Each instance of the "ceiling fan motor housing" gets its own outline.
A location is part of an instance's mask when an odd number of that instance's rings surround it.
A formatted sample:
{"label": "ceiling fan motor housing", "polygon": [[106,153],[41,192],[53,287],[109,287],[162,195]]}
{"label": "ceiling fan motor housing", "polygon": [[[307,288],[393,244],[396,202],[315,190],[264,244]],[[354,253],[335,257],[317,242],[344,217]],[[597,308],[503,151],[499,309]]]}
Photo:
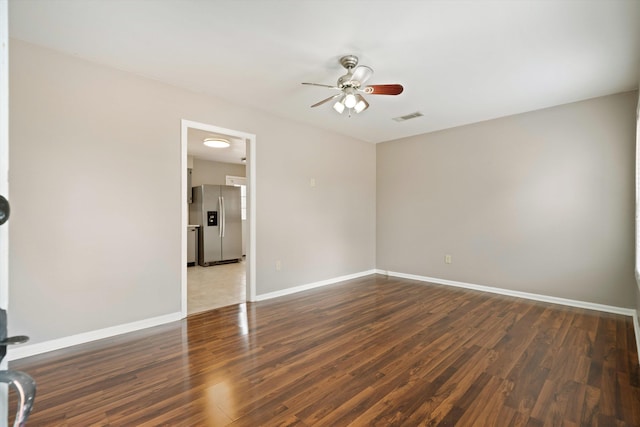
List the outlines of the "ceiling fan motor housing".
{"label": "ceiling fan motor housing", "polygon": [[352,88],[358,89],[360,86],[360,82],[352,80],[353,70],[358,64],[358,57],[354,55],[343,56],[340,60],[342,66],[347,69],[347,73],[339,78],[337,82],[337,87],[341,89]]}
{"label": "ceiling fan motor housing", "polygon": [[348,56],[343,56],[340,60],[341,65],[348,70],[353,69],[358,63],[358,57],[353,55],[346,55]]}

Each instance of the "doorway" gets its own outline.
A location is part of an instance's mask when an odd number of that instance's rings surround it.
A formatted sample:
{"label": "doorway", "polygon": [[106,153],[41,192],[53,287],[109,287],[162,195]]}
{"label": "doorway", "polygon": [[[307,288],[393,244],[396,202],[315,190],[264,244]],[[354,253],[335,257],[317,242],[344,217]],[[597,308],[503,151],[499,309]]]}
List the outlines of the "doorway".
{"label": "doorway", "polygon": [[[255,301],[255,238],[256,234],[255,207],[255,175],[256,168],[255,149],[256,139],[255,135],[236,130],[223,128],[214,125],[185,120],[181,120],[181,147],[182,229],[181,261],[182,265],[181,284],[181,308],[182,316],[186,317],[189,313],[188,300],[188,274],[187,269],[192,267],[187,267],[187,249],[189,218],[188,207],[188,179],[189,134],[195,131],[223,136],[236,140],[244,141],[246,149],[246,160],[245,164],[246,176],[246,232],[245,237],[246,255],[240,263],[244,267],[245,287],[244,291],[245,301]],[[219,266],[199,267],[203,269],[215,269]],[[199,155],[194,151],[194,158]]]}

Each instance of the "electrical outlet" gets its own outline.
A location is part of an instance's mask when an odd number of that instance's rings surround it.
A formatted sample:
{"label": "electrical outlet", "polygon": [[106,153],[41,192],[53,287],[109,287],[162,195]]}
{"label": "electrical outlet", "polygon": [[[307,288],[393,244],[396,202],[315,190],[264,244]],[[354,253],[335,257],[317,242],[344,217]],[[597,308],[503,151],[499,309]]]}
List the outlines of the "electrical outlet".
{"label": "electrical outlet", "polygon": [[452,262],[452,256],[450,254],[446,254],[445,257],[445,263],[447,264],[451,264]]}
{"label": "electrical outlet", "polygon": [[281,271],[282,267],[282,264],[280,260],[277,260],[275,264],[275,267],[276,271]]}
{"label": "electrical outlet", "polygon": [[315,178],[311,178],[309,181],[310,187],[316,187],[316,180]]}

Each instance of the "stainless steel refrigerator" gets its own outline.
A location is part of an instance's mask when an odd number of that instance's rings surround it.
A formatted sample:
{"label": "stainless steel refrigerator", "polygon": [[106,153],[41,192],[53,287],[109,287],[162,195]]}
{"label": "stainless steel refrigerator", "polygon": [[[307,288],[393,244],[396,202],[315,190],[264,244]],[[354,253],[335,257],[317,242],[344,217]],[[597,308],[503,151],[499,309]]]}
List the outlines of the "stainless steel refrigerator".
{"label": "stainless steel refrigerator", "polygon": [[219,263],[238,261],[242,258],[242,230],[241,207],[241,192],[240,187],[217,185],[202,185],[192,188],[193,202],[189,205],[190,215],[190,225],[200,225],[198,239],[198,265],[207,266]]}

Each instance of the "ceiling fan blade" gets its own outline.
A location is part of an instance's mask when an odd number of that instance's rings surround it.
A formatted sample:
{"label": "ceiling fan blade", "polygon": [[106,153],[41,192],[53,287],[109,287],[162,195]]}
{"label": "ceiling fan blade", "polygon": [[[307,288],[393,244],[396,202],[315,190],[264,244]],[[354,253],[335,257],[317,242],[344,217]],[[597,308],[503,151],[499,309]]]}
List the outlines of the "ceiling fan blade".
{"label": "ceiling fan blade", "polygon": [[327,98],[313,105],[311,105],[311,108],[316,107],[325,103],[342,95],[342,93],[339,93],[335,95]]}
{"label": "ceiling fan blade", "polygon": [[386,84],[382,85],[369,85],[364,88],[364,92],[369,94],[384,95],[397,95],[403,92],[403,86],[399,84]]}
{"label": "ceiling fan blade", "polygon": [[339,89],[338,87],[329,85],[314,83],[308,83],[304,82],[301,84],[305,85],[309,85],[323,87],[334,89]]}
{"label": "ceiling fan blade", "polygon": [[373,74],[373,70],[367,66],[362,65],[355,68],[352,75],[351,80],[359,82],[362,86]]}

